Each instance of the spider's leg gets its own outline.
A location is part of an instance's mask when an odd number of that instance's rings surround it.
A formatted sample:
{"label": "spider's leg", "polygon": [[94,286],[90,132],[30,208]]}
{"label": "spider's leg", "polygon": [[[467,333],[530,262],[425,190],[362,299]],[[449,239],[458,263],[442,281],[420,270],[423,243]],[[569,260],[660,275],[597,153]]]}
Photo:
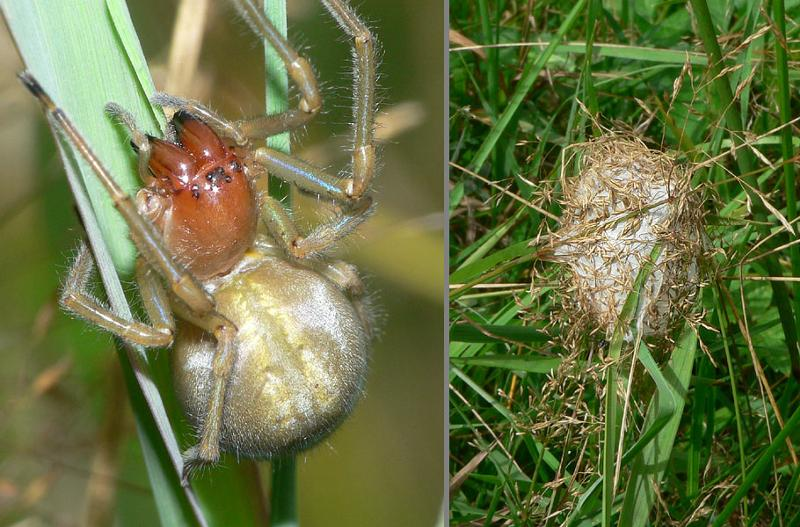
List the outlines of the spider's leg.
{"label": "spider's leg", "polygon": [[[354,121],[352,158],[349,176],[341,179],[322,170],[273,150],[262,148],[255,151],[254,160],[268,169],[270,173],[295,184],[302,189],[321,194],[344,204],[358,203],[369,189],[375,173],[376,159],[375,134],[374,135],[376,105],[375,88],[376,80],[377,46],[373,35],[348,4],[342,0],[322,0],[323,4],[345,33],[353,40],[353,117]],[[251,4],[250,0],[233,0],[238,4]]]}
{"label": "spider's leg", "polygon": [[150,142],[147,135],[143,131],[139,129],[132,114],[116,103],[108,103],[105,108],[107,113],[111,115],[119,121],[128,131],[130,138],[131,145],[137,153],[138,161],[138,173],[141,180],[146,186],[152,182],[153,177],[148,167],[151,151]]}
{"label": "spider's leg", "polygon": [[349,235],[364,221],[369,217],[371,210],[371,199],[362,200],[362,208],[337,213],[332,220],[322,223],[304,235],[300,234],[297,227],[285,208],[278,200],[268,196],[262,196],[262,218],[272,236],[282,247],[288,255],[301,259],[306,258],[323,252],[341,239]]}
{"label": "spider's leg", "polygon": [[289,254],[298,257],[306,257],[322,251],[353,231],[372,210],[372,201],[368,194],[375,172],[376,159],[374,134],[376,66],[376,44],[370,31],[344,0],[321,0],[326,8],[346,34],[352,39],[354,61],[353,72],[354,84],[353,105],[354,127],[352,159],[348,177],[341,177],[272,149],[259,147],[253,154],[253,161],[266,169],[273,176],[293,184],[303,191],[322,196],[336,203],[341,211],[330,221],[319,226],[305,236],[299,236],[288,215],[275,200],[266,200],[264,204],[265,218],[271,232],[288,250]]}
{"label": "spider's leg", "polygon": [[136,280],[138,285],[141,298],[148,318],[158,327],[164,327],[168,328],[174,333],[175,325],[167,293],[155,272],[142,258],[138,258],[136,264]]}
{"label": "spider's leg", "polygon": [[378,329],[378,316],[374,305],[355,266],[349,263],[339,260],[333,261],[321,261],[316,263],[315,268],[324,276],[333,282],[351,301],[368,334],[374,337]]}
{"label": "spider's leg", "polygon": [[[298,128],[303,125],[316,114],[306,117],[306,113],[296,109],[292,109],[273,115],[262,115],[231,121],[224,118],[198,101],[184,98],[161,92],[157,92],[149,99],[153,104],[185,111],[190,114],[202,120],[214,129],[220,136],[231,138],[238,146],[248,146],[250,139],[261,139]],[[302,114],[303,119],[296,118],[296,114]]]}
{"label": "spider's leg", "polygon": [[344,293],[351,299],[359,298],[365,295],[365,287],[358,273],[356,266],[347,262],[340,260],[322,261],[315,266],[318,272],[330,280]]}
{"label": "spider's leg", "polygon": [[289,76],[300,92],[300,100],[297,107],[278,114],[240,120],[237,124],[246,136],[252,138],[263,138],[304,125],[320,112],[322,101],[315,75],[309,61],[301,56],[288,41],[274,26],[265,15],[263,9],[253,0],[231,0],[239,13],[257,35],[262,37],[275,51],[284,63]]}
{"label": "spider's leg", "polygon": [[301,98],[297,107],[274,115],[261,115],[234,121],[228,121],[198,102],[162,93],[155,94],[151,99],[153,103],[186,111],[200,118],[223,136],[231,138],[240,146],[246,146],[250,139],[261,139],[303,126],[318,114],[323,104],[312,67],[306,59],[299,55],[296,51],[267,18],[262,10],[251,0],[231,0],[236,9],[254,32],[265,40],[278,54],[286,66],[289,75],[300,91]]}
{"label": "spider's leg", "polygon": [[127,341],[146,347],[166,347],[172,344],[174,325],[163,290],[155,278],[142,266],[137,264],[137,280],[140,285],[140,290],[147,314],[153,326],[138,321],[125,319],[115,314],[105,305],[88,291],[88,284],[94,267],[93,258],[86,243],[81,243],[76,257],[70,269],[61,294],[60,303],[67,310],[103,329]]}
{"label": "spider's leg", "polygon": [[354,81],[353,104],[354,131],[352,156],[351,181],[347,188],[347,195],[354,199],[360,198],[369,188],[374,177],[376,160],[374,129],[376,106],[375,88],[376,84],[377,44],[371,32],[344,0],[322,0],[323,4],[342,29],[353,40],[353,55],[354,59],[353,74]]}
{"label": "spider's leg", "polygon": [[188,318],[192,323],[213,334],[217,342],[211,373],[212,379],[211,390],[209,394],[205,416],[202,422],[199,444],[191,447],[183,453],[184,467],[182,477],[182,484],[187,485],[192,472],[199,466],[216,463],[219,458],[225,396],[230,376],[236,356],[235,340],[237,331],[233,325],[216,326],[210,319],[193,319],[188,312],[186,317],[181,313],[182,318]]}

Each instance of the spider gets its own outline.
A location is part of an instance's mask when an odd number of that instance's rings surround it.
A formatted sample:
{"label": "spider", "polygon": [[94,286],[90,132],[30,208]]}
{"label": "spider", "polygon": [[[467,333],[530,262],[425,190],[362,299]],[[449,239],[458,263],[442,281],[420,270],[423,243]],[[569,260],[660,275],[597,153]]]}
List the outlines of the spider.
{"label": "spider", "polygon": [[[20,73],[21,80],[43,106],[50,121],[89,163],[128,225],[138,253],[136,279],[149,322],[131,321],[118,317],[87,291],[94,263],[88,248],[83,243],[65,281],[60,302],[67,310],[125,340],[146,347],[171,347],[176,390],[189,420],[198,432],[200,442],[184,451],[183,484],[187,484],[195,467],[217,463],[221,451],[261,460],[296,452],[317,444],[348,416],[361,394],[366,375],[368,351],[374,330],[374,311],[354,265],[324,257],[326,252],[367,218],[374,207],[369,192],[376,165],[374,134],[376,61],[376,44],[372,35],[345,0],[321,0],[327,10],[352,41],[354,60],[354,135],[350,173],[342,178],[267,147],[255,148],[251,142],[305,125],[320,112],[322,101],[311,66],[274,27],[252,0],[231,0],[241,15],[279,54],[301,95],[297,107],[278,114],[230,122],[198,103],[158,92],[151,103],[176,110],[162,140],[141,132],[129,112],[111,102],[105,108],[128,129],[143,186],[134,198],[124,193],[71,122],[30,73]],[[301,191],[332,202],[336,211],[333,218],[302,235],[281,202],[255,192],[254,180],[268,174],[294,185]]]}

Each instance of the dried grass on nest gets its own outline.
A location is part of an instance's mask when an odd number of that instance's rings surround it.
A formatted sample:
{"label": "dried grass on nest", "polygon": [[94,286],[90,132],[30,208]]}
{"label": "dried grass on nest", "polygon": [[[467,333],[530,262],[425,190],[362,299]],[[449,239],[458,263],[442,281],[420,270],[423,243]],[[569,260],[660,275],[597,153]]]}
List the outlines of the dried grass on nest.
{"label": "dried grass on nest", "polygon": [[661,253],[641,292],[640,309],[634,316],[642,336],[668,340],[672,332],[690,313],[701,284],[704,231],[703,213],[700,197],[690,184],[690,171],[666,154],[649,149],[639,139],[614,134],[574,146],[572,161],[581,163],[577,177],[563,178],[563,213],[560,230],[549,238],[551,258],[565,266],[559,291],[564,309],[557,315],[565,338],[582,340],[585,335],[600,333],[609,339],[639,271],[648,259],[656,243],[661,244]]}
{"label": "dried grass on nest", "polygon": [[[702,201],[698,191],[690,187],[691,170],[668,155],[648,148],[639,139],[618,134],[610,134],[587,143],[574,145],[562,172],[570,174],[578,162],[577,176],[562,179],[563,194],[561,228],[546,239],[548,245],[539,251],[544,259],[559,263],[560,282],[554,291],[554,304],[563,308],[550,310],[551,324],[558,328],[556,339],[566,355],[541,392],[535,419],[545,436],[577,454],[595,441],[603,427],[603,419],[592,411],[587,401],[604,399],[604,369],[610,365],[603,356],[625,301],[643,264],[648,261],[656,242],[663,248],[641,292],[640,304],[643,308],[633,316],[642,336],[652,343],[651,350],[661,349],[662,358],[672,349],[670,335],[689,318],[701,285],[705,258],[705,234]],[[594,477],[599,470],[595,456],[583,454],[568,469],[579,479]],[[630,412],[640,413],[638,398],[633,397]],[[534,269],[534,287],[538,280]]]}

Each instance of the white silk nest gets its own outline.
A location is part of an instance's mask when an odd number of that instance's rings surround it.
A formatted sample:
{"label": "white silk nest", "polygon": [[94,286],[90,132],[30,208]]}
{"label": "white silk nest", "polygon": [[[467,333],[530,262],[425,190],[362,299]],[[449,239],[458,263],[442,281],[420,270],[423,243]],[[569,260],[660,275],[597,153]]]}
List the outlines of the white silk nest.
{"label": "white silk nest", "polygon": [[562,180],[564,192],[561,228],[551,237],[553,258],[567,266],[562,292],[572,325],[578,327],[590,326],[610,338],[626,300],[644,263],[649,260],[656,244],[660,244],[661,252],[641,291],[639,304],[633,318],[641,336],[667,337],[673,328],[689,313],[700,287],[699,263],[703,252],[703,215],[699,196],[692,190],[688,171],[665,154],[649,149],[638,139],[609,135],[576,147],[576,159],[580,167],[578,176]]}

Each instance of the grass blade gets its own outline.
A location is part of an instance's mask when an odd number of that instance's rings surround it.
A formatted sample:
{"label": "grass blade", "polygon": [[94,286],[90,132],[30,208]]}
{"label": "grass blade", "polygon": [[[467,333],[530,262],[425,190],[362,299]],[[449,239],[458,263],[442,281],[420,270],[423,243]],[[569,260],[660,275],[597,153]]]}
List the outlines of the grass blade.
{"label": "grass blade", "polygon": [[[104,0],[94,0],[75,5],[51,3],[44,10],[40,4],[5,0],[0,5],[26,66],[39,80],[59,106],[64,109],[123,189],[133,193],[138,185],[135,167],[126,142],[120,140],[119,131],[105,114],[104,106],[109,100],[125,105],[147,132],[156,133],[159,127],[141,84],[135,79],[134,66],[120,40],[125,39],[128,50],[139,47],[129,17],[117,17],[117,23],[126,23],[128,28],[119,35],[106,11]],[[177,441],[142,351],[125,347],[121,353],[123,369],[132,368],[137,390],[129,391],[140,435],[146,442],[142,444],[149,475],[154,486],[156,502],[161,516],[176,521],[182,517],[186,524],[206,524],[193,491],[179,485],[177,475],[183,468]],[[131,314],[117,274],[129,275],[136,255],[125,224],[116,212],[105,191],[85,163],[66,153],[70,146],[58,143],[70,184],[83,220],[112,309],[120,315],[130,318]],[[159,434],[150,433],[154,424]],[[160,445],[152,442],[160,435]]]}
{"label": "grass blade", "polygon": [[541,357],[534,357],[511,355],[497,355],[493,356],[466,358],[451,358],[452,362],[465,364],[471,366],[478,366],[489,367],[534,373],[546,374],[558,367],[561,362],[561,358]]}
{"label": "grass blade", "polygon": [[715,519],[712,527],[722,527],[737,508],[740,502],[762,474],[769,466],[773,458],[781,447],[785,446],[785,441],[795,430],[800,429],[800,407],[798,407],[786,422],[785,425],[776,436],[764,452],[753,465],[745,478],[737,490],[720,513]]}
{"label": "grass blade", "polygon": [[529,58],[518,85],[507,106],[498,120],[487,136],[478,150],[471,164],[472,170],[479,171],[512,119],[533,85],[539,74],[549,58],[554,52],[557,46],[579,18],[578,15],[584,7],[586,0],[579,0],[573,7],[546,48],[533,61]]}
{"label": "grass blade", "polygon": [[[706,52],[709,56],[709,71],[714,79],[713,97],[720,119],[726,123],[733,141],[737,146],[743,142],[739,136],[742,120],[738,107],[735,103],[728,76],[722,73],[722,55],[706,0],[690,0],[697,19],[698,32],[703,41]],[[800,382],[800,349],[798,345],[797,328],[786,284],[778,279],[770,282],[783,327],[793,374],[796,380]],[[767,210],[758,191],[759,185],[753,170],[755,164],[753,155],[747,148],[739,150],[736,159],[738,164],[740,175],[746,184],[745,189],[752,202],[752,213],[760,234],[764,238],[770,235]],[[782,268],[774,254],[764,258],[764,263],[770,276],[778,278],[783,276]],[[764,244],[765,251],[783,243],[783,236],[776,236]]]}
{"label": "grass blade", "polygon": [[669,379],[659,371],[652,356],[644,345],[640,351],[640,359],[656,383],[657,392],[651,400],[645,419],[644,432],[640,441],[651,433],[654,441],[648,441],[634,460],[620,518],[621,525],[642,526],[646,525],[652,507],[655,502],[655,488],[660,484],[666,465],[670,458],[681,418],[695,357],[697,341],[696,334],[693,328],[686,326],[677,342],[665,371],[669,373]]}
{"label": "grass blade", "polygon": [[[292,457],[273,459],[272,467],[271,504],[272,524],[281,527],[293,527],[298,525],[296,487],[295,462]],[[277,52],[268,45],[265,45],[265,59],[266,81],[265,106],[267,114],[279,113],[288,109],[288,96],[289,84],[288,75],[283,62]],[[287,17],[285,0],[264,0],[264,9],[267,17],[283,36],[287,35]],[[276,178],[269,178],[269,193],[288,206],[290,202],[290,187]],[[266,146],[289,154],[291,147],[290,133],[287,132],[267,138]]]}
{"label": "grass blade", "polygon": [[[778,87],[778,106],[781,126],[792,120],[791,95],[789,83],[787,57],[784,0],[772,0],[775,43],[775,56]],[[786,217],[790,222],[797,217],[797,210],[794,162],[793,134],[791,127],[786,126],[780,131],[781,147],[786,205]],[[800,248],[793,246],[789,250],[793,276],[800,276]],[[796,327],[800,329],[800,283],[794,283],[793,287],[794,299],[794,311]]]}
{"label": "grass blade", "polygon": [[648,261],[641,267],[634,283],[620,313],[619,318],[615,326],[608,354],[608,358],[612,363],[607,370],[605,402],[605,417],[602,472],[603,481],[602,526],[611,526],[612,510],[615,494],[615,483],[617,452],[617,448],[621,426],[622,409],[619,404],[619,399],[617,395],[617,368],[626,335],[630,330],[634,314],[638,311],[641,290],[651,272],[661,252],[661,247],[658,243],[651,253]]}

